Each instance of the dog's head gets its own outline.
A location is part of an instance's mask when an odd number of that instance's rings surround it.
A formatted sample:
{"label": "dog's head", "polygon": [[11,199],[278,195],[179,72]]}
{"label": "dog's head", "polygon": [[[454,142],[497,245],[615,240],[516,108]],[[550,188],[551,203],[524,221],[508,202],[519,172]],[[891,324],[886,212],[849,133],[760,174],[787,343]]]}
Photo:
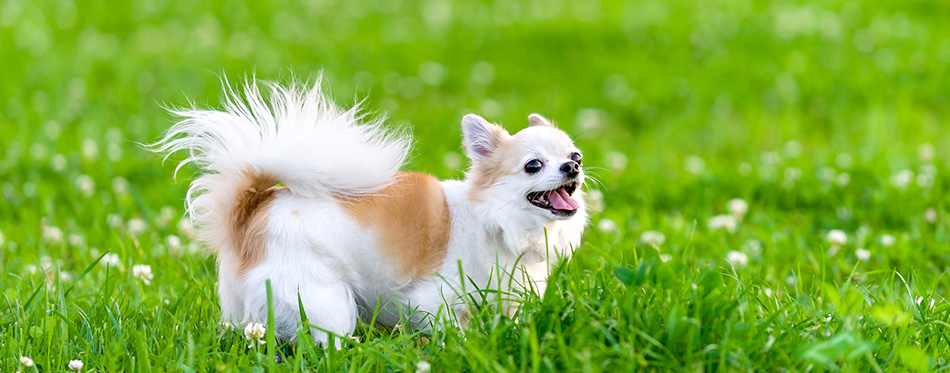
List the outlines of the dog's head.
{"label": "dog's head", "polygon": [[528,117],[530,126],[512,136],[501,127],[473,114],[469,114],[462,119],[463,142],[472,165],[466,177],[472,189],[470,194],[475,201],[490,204],[500,211],[509,212],[520,211],[549,220],[566,220],[584,211],[584,204],[580,187],[583,183],[585,175],[582,166],[582,154],[567,134],[553,125],[549,120],[535,113]]}

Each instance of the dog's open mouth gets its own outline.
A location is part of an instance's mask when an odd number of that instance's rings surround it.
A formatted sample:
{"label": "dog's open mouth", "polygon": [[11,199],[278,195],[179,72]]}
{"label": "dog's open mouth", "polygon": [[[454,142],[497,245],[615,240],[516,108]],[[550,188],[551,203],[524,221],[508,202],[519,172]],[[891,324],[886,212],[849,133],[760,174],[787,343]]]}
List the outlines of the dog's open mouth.
{"label": "dog's open mouth", "polygon": [[571,197],[577,188],[577,181],[572,181],[553,190],[545,191],[541,191],[529,193],[526,197],[531,204],[537,207],[550,211],[554,214],[560,216],[572,216],[581,207],[579,203]]}

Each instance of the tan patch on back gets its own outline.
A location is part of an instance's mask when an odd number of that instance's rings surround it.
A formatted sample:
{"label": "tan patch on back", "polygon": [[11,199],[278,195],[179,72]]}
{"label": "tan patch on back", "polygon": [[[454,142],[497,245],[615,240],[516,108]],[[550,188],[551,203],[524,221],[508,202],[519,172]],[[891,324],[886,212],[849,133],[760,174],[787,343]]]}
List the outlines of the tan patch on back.
{"label": "tan patch on back", "polygon": [[272,200],[280,193],[286,191],[287,187],[270,187],[276,183],[272,179],[261,174],[252,174],[247,176],[248,186],[235,197],[235,204],[228,217],[228,225],[231,230],[230,235],[233,247],[240,263],[238,272],[243,273],[259,264],[266,257],[267,208]]}
{"label": "tan patch on back", "polygon": [[401,274],[413,278],[432,274],[445,259],[451,226],[451,216],[441,183],[433,176],[416,173],[399,173],[393,184],[374,194],[365,196],[341,198],[342,205],[346,212],[362,226],[376,230],[384,255],[397,263]]}

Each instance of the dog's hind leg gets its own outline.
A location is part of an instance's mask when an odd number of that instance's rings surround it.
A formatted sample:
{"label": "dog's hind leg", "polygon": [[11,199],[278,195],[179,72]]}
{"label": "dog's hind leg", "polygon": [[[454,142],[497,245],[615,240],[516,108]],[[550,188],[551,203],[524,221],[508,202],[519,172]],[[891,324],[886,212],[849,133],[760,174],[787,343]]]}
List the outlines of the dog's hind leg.
{"label": "dog's hind leg", "polygon": [[[355,329],[358,312],[352,289],[341,282],[333,284],[319,284],[303,287],[299,290],[300,302],[309,321],[311,334],[316,342],[326,347],[329,346],[330,332],[338,338],[345,338],[351,335]],[[333,347],[337,349],[341,347],[340,339],[334,339]],[[295,301],[295,308],[300,306]]]}
{"label": "dog's hind leg", "polygon": [[[247,284],[255,284],[244,299],[245,323],[251,322],[266,323],[267,314],[265,282],[270,279],[272,292],[275,333],[279,340],[292,341],[296,339],[302,316],[300,310],[302,305],[311,326],[310,330],[316,342],[328,348],[331,334],[344,338],[355,330],[357,315],[357,309],[352,288],[320,261],[312,260],[300,260],[293,264],[283,262],[276,266],[270,259],[263,265],[250,271],[247,276]],[[336,340],[333,346],[337,348],[341,346],[340,340]]]}

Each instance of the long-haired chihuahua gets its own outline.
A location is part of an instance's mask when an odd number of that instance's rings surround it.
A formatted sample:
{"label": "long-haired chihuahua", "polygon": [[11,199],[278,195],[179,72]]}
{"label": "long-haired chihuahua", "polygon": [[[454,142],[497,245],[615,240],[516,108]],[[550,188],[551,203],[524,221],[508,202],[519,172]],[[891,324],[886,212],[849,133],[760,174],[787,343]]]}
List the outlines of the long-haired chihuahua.
{"label": "long-haired chihuahua", "polygon": [[418,326],[431,315],[448,315],[463,323],[467,313],[464,291],[489,288],[495,281],[544,293],[550,263],[569,255],[578,245],[588,218],[581,187],[585,179],[581,152],[566,133],[538,114],[528,116],[529,126],[513,135],[473,113],[462,117],[463,144],[471,165],[464,179],[440,181],[427,174],[401,171],[411,147],[410,135],[384,127],[381,119],[368,119],[355,107],[345,111],[331,102],[318,81],[313,86],[262,84],[249,80],[239,92],[227,87],[222,109],[172,109],[172,113],[182,118],[152,149],[167,155],[184,150],[190,155],[178,167],[194,162],[202,171],[192,182],[185,201],[199,238],[217,254],[222,321],[235,324],[264,323],[268,314],[265,280],[271,280],[276,337],[294,341],[302,307],[311,323],[314,339],[327,346],[330,333],[343,336],[353,332],[360,315],[391,326],[406,321]]}

